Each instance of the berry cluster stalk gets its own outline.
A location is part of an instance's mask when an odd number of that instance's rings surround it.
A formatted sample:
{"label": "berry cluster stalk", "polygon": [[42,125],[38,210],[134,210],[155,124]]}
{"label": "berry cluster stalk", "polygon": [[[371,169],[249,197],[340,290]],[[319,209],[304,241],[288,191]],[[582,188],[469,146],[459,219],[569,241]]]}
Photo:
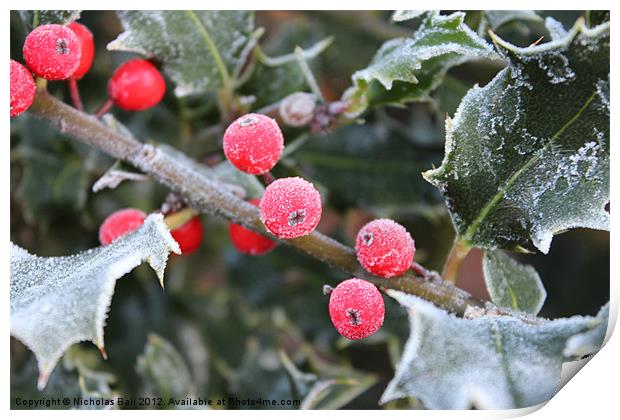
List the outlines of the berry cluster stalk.
{"label": "berry cluster stalk", "polygon": [[[257,208],[234,195],[218,182],[208,178],[190,169],[176,157],[151,144],[144,144],[109,127],[95,117],[87,114],[63,103],[52,96],[44,89],[39,89],[30,111],[36,116],[55,124],[61,132],[100,150],[115,158],[126,161],[182,196],[191,207],[199,211],[223,218],[257,232],[273,238],[265,229],[259,217],[259,212]],[[401,276],[388,279],[376,277],[365,271],[358,263],[354,250],[316,231],[306,236],[289,240],[278,240],[353,276],[370,281],[382,289],[398,290],[421,297],[448,311],[461,315],[471,308],[490,308],[492,304],[475,299],[470,294],[435,275],[420,276],[427,271],[420,266],[415,270],[410,270]]]}

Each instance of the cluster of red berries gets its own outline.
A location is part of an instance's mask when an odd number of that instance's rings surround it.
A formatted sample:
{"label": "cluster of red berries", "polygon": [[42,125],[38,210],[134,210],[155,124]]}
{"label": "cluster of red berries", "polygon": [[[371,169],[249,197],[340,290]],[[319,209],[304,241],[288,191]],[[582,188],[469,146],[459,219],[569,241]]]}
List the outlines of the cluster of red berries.
{"label": "cluster of red berries", "polygon": [[[92,33],[84,26],[75,22],[65,26],[52,24],[37,27],[26,38],[23,49],[24,59],[29,69],[11,59],[11,117],[17,116],[29,108],[34,99],[36,90],[31,71],[37,76],[49,80],[68,80],[73,83],[82,78],[91,68],[94,56],[94,43]],[[310,234],[320,222],[322,207],[320,194],[310,182],[298,177],[277,179],[269,184],[260,200],[250,200],[251,204],[259,207],[260,218],[269,234],[282,239],[294,239]],[[268,116],[257,114],[247,114],[232,122],[224,134],[223,148],[226,158],[239,170],[254,175],[266,174],[279,162],[284,146],[284,137],[276,121]],[[360,230],[356,239],[357,258],[365,270],[377,276],[388,278],[401,275],[412,265],[415,251],[414,241],[404,227],[389,219],[379,219],[369,223]],[[358,279],[350,279],[339,284],[330,294],[329,312],[333,324],[343,336],[355,340],[367,337],[375,333],[383,323],[385,309],[381,293],[372,283]],[[126,62],[116,69],[108,85],[109,102],[102,110],[107,111],[112,104],[129,111],[143,110],[159,104],[166,91],[164,78],[151,61],[136,59]],[[147,215],[138,209],[124,209],[111,214],[100,227],[99,236],[101,244],[106,245],[141,226]],[[250,255],[263,255],[277,246],[272,239],[235,224],[230,224],[229,231],[232,244],[241,252]],[[170,232],[184,254],[196,251],[202,241],[203,229],[200,218],[196,216]]]}
{"label": "cluster of red berries", "polygon": [[[18,116],[30,107],[35,99],[36,87],[31,73],[40,78],[53,81],[68,80],[70,85],[72,98],[77,107],[82,108],[77,89],[77,83],[92,67],[95,51],[93,35],[88,28],[76,21],[65,26],[53,24],[39,26],[28,34],[23,45],[23,57],[27,67],[11,59],[10,88],[10,117]],[[137,111],[146,109],[158,104],[164,96],[166,89],[164,78],[156,67],[149,61],[142,59],[133,59],[124,63],[116,69],[108,84],[109,102],[101,109],[107,112],[113,103],[126,111]]]}
{"label": "cluster of red berries", "polygon": [[[379,277],[388,278],[401,275],[409,269],[414,262],[415,245],[411,236],[405,228],[392,220],[386,219],[377,219],[368,223],[358,232],[356,240],[356,254],[359,262],[365,270]],[[350,279],[339,284],[330,294],[329,310],[331,321],[339,333],[348,339],[357,340],[371,336],[382,326],[385,313],[383,298],[375,285],[368,281],[357,279]]]}
{"label": "cluster of red berries", "polygon": [[[268,232],[281,239],[293,239],[309,234],[315,229],[320,220],[322,211],[320,194],[311,183],[298,177],[275,180],[268,185],[259,203],[260,218]],[[234,121],[226,130],[223,141],[224,152],[228,160],[241,171],[255,175],[268,173],[275,165],[283,152],[284,138],[276,121],[264,115],[248,114]],[[356,249],[357,259],[365,270],[377,276],[388,278],[401,275],[410,268],[414,261],[415,245],[411,236],[404,227],[389,219],[378,219],[366,224],[359,232],[356,239]],[[368,281],[357,279],[350,279],[339,284],[330,294],[329,311],[332,322],[340,334],[349,339],[358,340],[372,335],[382,326],[385,312],[383,299],[377,287]],[[268,251],[275,245],[271,240],[237,225],[231,225],[230,230],[232,243],[243,252],[256,255]]]}

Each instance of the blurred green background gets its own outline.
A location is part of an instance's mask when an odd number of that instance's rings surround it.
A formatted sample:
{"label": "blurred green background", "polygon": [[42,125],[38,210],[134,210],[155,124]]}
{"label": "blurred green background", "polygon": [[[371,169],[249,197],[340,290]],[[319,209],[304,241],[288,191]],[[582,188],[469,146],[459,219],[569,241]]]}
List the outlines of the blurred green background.
{"label": "blurred green background", "polygon": [[[374,337],[354,343],[340,337],[330,323],[322,284],[335,285],[347,276],[281,245],[265,257],[246,257],[235,251],[229,241],[226,221],[203,215],[205,238],[201,249],[192,255],[172,258],[166,271],[166,290],[161,290],[153,272],[143,265],[118,281],[105,331],[108,360],[103,362],[93,344],[75,345],[54,372],[44,392],[36,391],[36,365],[33,355],[17,340],[11,339],[11,405],[16,397],[99,395],[143,396],[150,395],[173,396],[188,393],[214,399],[232,394],[240,398],[302,399],[313,385],[330,380],[327,390],[315,403],[318,407],[378,408],[377,401],[390,378],[409,329],[405,313],[392,299],[386,298],[386,323]],[[438,192],[421,178],[420,172],[440,164],[443,154],[443,123],[445,113],[453,114],[462,96],[475,83],[486,84],[499,68],[483,61],[453,68],[430,102],[413,104],[405,108],[382,108],[365,114],[365,124],[342,127],[327,134],[313,135],[301,148],[278,165],[273,173],[277,177],[299,174],[320,185],[324,198],[324,215],[318,230],[352,246],[357,229],[374,217],[391,217],[407,227],[416,241],[416,259],[430,269],[440,270],[454,237],[451,222]],[[40,256],[69,255],[98,245],[98,226],[108,214],[120,208],[135,207],[148,212],[158,209],[169,191],[152,181],[122,184],[117,189],[91,193],[91,186],[115,161],[62,135],[53,127],[26,114],[11,121],[11,241]],[[350,84],[351,73],[366,66],[380,45],[390,38],[409,35],[418,22],[391,23],[387,12],[304,12],[272,11],[256,13],[256,25],[266,28],[260,43],[269,55],[289,54],[296,45],[307,47],[330,35],[335,42],[311,64],[325,98],[335,101]],[[595,313],[609,298],[609,233],[576,229],[555,237],[549,255],[522,255],[518,258],[536,267],[549,294],[541,315],[555,317]],[[139,113],[113,112],[138,138],[169,143],[199,160],[211,163],[223,160],[220,131],[207,129],[220,121],[213,96],[180,100],[173,96],[170,82],[165,99],[158,107]],[[97,49],[94,66],[79,84],[87,111],[94,112],[106,99],[107,80],[115,68],[132,55],[106,51],[105,46],[123,30],[113,11],[85,11],[80,20],[94,32]],[[241,90],[257,97],[255,108],[279,100],[289,91],[307,89],[301,75],[258,75]],[[486,296],[480,265],[480,253],[473,251],[464,264],[457,284],[480,298]],[[545,33],[541,21],[502,26],[499,35],[518,45],[528,45]],[[20,61],[25,29],[17,13],[11,13],[11,58]],[[569,27],[582,12],[553,12],[553,16]],[[49,90],[69,103],[66,83],[50,82]],[[418,407],[416,400],[388,403],[388,407]],[[294,139],[301,131],[286,128],[285,139]],[[475,29],[478,12],[468,12],[468,20]],[[263,76],[279,84],[265,83]]]}

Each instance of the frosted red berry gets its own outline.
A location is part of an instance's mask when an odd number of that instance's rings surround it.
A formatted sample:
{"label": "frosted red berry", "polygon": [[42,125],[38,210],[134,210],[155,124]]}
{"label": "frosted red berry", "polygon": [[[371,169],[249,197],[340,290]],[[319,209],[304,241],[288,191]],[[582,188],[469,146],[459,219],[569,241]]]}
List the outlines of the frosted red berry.
{"label": "frosted red berry", "polygon": [[179,227],[171,231],[172,236],[178,244],[183,254],[188,254],[192,253],[198,249],[203,239],[203,225],[199,216],[196,216],[191,219]]}
{"label": "frosted red berry", "polygon": [[23,47],[23,56],[27,65],[34,74],[48,80],[63,80],[68,78],[73,75],[80,63],[81,54],[80,43],[77,36],[72,30],[65,26],[53,24],[39,26],[27,35]]}
{"label": "frosted red berry", "polygon": [[273,119],[261,114],[248,114],[239,118],[229,125],[224,135],[223,142],[223,148],[227,159],[241,171],[252,174],[263,174],[271,170],[278,161],[282,153],[284,145],[284,139],[277,122]]}
{"label": "frosted red berry", "polygon": [[28,109],[34,101],[36,88],[34,80],[30,72],[21,64],[13,60],[10,60],[10,117],[14,117],[19,115]]}
{"label": "frosted red berry", "polygon": [[156,105],[162,100],[166,90],[165,81],[158,69],[148,60],[140,59],[133,59],[124,63],[116,69],[109,83],[108,88],[109,96],[118,107],[127,111],[138,111],[147,109]]}
{"label": "frosted red berry", "polygon": [[[241,253],[249,255],[264,255],[276,247],[277,243],[271,239],[246,228],[241,225],[231,223],[229,226],[229,233],[232,244]],[[256,207],[260,201],[256,199],[248,201]]]}
{"label": "frosted red berry", "polygon": [[319,193],[310,182],[298,177],[277,179],[266,188],[259,205],[261,219],[268,231],[279,238],[289,239],[303,236],[312,232],[318,224],[322,213],[321,198]]}
{"label": "frosted red berry", "polygon": [[100,227],[99,232],[99,239],[102,245],[108,245],[118,238],[131,232],[139,228],[144,222],[147,216],[145,213],[140,210],[131,208],[119,210],[109,215],[104,221]]}
{"label": "frosted red berry", "polygon": [[377,219],[366,224],[358,233],[356,240],[356,251],[358,260],[365,270],[373,274],[386,278],[397,276],[402,274],[410,268],[413,262],[415,250],[415,244],[409,232],[401,225],[389,219]]}
{"label": "frosted red berry", "polygon": [[77,22],[73,22],[66,26],[74,32],[78,39],[80,47],[80,61],[78,67],[71,76],[72,79],[80,80],[90,69],[94,60],[95,48],[93,35],[87,27]]}
{"label": "frosted red berry", "polygon": [[331,291],[329,303],[329,312],[332,323],[338,332],[343,336],[351,340],[359,340],[370,336],[377,332],[382,325],[384,320],[385,310],[383,298],[376,286],[369,282],[359,279],[354,278],[342,282],[335,289]]}

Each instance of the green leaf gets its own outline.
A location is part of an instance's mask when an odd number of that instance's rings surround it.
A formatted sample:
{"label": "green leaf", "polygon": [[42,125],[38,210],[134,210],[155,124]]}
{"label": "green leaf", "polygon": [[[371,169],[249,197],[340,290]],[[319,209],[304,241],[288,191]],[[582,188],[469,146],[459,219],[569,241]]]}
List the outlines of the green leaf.
{"label": "green leaf", "polygon": [[589,330],[571,337],[567,342],[563,352],[565,357],[576,358],[581,358],[599,351],[603,344],[608,327],[609,315],[609,302],[601,308],[596,317],[591,322],[589,326]]}
{"label": "green leaf", "polygon": [[417,297],[391,290],[387,292],[409,311],[411,333],[396,371],[395,378],[390,382],[381,399],[380,404],[399,398],[410,397],[419,398],[427,409],[468,409],[473,404],[476,408],[489,409],[503,409],[527,407],[546,402],[554,395],[559,384],[562,365],[564,361],[563,350],[569,338],[586,330],[593,321],[592,317],[577,316],[553,320],[536,319],[531,323],[509,316],[482,316],[472,319],[462,319],[448,313]]}
{"label": "green leaf", "polygon": [[39,389],[44,387],[51,372],[59,359],[71,344],[86,340],[91,341],[104,351],[103,328],[117,279],[145,261],[155,270],[162,284],[167,258],[170,251],[180,254],[179,246],[172,238],[160,215],[152,215],[147,218],[142,227],[107,246],[92,249],[76,255],[63,257],[41,257],[30,254],[25,250],[11,243],[11,277],[10,282],[11,334],[25,344],[36,356],[39,368]]}
{"label": "green leaf", "polygon": [[546,292],[537,271],[531,266],[520,264],[501,250],[484,252],[483,269],[486,285],[493,302],[499,306],[525,312],[536,315],[542,307],[546,297]]}
{"label": "green leaf", "polygon": [[368,67],[353,74],[353,86],[345,92],[344,98],[351,103],[348,112],[354,116],[361,114],[368,106],[383,104],[402,104],[407,102],[428,100],[430,92],[435,89],[449,69],[466,61],[483,58],[494,59],[499,58],[489,44],[478,36],[463,22],[465,13],[457,12],[444,17],[437,12],[431,12],[411,38],[399,38],[388,41],[380,48]]}
{"label": "green leaf", "polygon": [[609,200],[609,23],[589,30],[580,19],[563,39],[528,48],[518,48],[495,37],[497,44],[510,60],[509,66],[503,70],[484,88],[473,87],[462,101],[453,120],[447,119],[445,156],[440,168],[425,172],[424,177],[438,188],[444,196],[459,236],[471,245],[486,248],[513,248],[531,243],[544,253],[548,252],[553,235],[567,229],[581,227],[609,230],[609,215],[603,208]]}
{"label": "green leaf", "polygon": [[241,54],[249,40],[254,26],[252,12],[244,11],[185,11],[121,11],[117,12],[125,30],[117,39],[108,44],[107,49],[134,52],[161,61],[165,72],[176,84],[175,92],[176,96],[200,95],[224,87],[230,88],[232,84],[231,75],[242,59]]}
{"label": "green leaf", "polygon": [[143,354],[138,357],[136,368],[138,372],[143,378],[150,388],[167,403],[170,398],[181,399],[188,397],[193,397],[197,395],[190,371],[182,357],[171,343],[156,334],[150,334],[146,345]]}
{"label": "green leaf", "polygon": [[20,10],[18,13],[28,31],[32,30],[34,27],[49,24],[57,24],[64,25],[79,19],[81,12],[80,10]]}

